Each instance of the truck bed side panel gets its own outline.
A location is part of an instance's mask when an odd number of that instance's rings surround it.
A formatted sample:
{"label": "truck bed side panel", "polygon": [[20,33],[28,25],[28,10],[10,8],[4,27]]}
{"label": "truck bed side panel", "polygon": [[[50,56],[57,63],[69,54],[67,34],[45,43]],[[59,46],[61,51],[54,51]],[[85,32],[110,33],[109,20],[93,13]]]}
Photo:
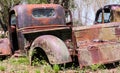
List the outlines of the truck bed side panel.
{"label": "truck bed side panel", "polygon": [[77,47],[78,55],[79,62],[81,66],[85,66],[95,64],[99,64],[97,63],[101,64],[114,62],[120,60],[120,41],[119,36],[120,38],[120,33],[119,29],[120,31],[119,25],[120,27],[120,23],[110,23],[112,24],[108,23],[110,24],[103,24],[90,26],[86,26],[74,28],[72,29],[75,31],[75,35],[77,43]]}

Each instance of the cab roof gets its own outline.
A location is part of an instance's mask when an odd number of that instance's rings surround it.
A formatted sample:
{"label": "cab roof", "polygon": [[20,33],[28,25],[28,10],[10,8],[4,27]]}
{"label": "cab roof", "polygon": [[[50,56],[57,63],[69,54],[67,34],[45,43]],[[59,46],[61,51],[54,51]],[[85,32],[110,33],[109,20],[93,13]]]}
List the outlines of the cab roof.
{"label": "cab roof", "polygon": [[[18,5],[12,8],[10,12],[10,14],[14,13],[15,14],[17,18],[17,22],[18,28],[21,27],[19,28],[33,26],[50,25],[54,24],[57,25],[65,25],[65,13],[64,9],[61,5],[55,4],[21,4],[23,5]],[[53,9],[55,14],[54,16],[45,18],[35,18],[33,15],[33,11],[38,9]]]}
{"label": "cab roof", "polygon": [[60,5],[56,4],[19,4],[21,5],[17,5],[12,8],[11,11],[13,10],[18,11],[20,11],[23,10],[21,11],[26,10],[31,10],[35,8],[51,8],[55,9],[60,8],[64,8]]}

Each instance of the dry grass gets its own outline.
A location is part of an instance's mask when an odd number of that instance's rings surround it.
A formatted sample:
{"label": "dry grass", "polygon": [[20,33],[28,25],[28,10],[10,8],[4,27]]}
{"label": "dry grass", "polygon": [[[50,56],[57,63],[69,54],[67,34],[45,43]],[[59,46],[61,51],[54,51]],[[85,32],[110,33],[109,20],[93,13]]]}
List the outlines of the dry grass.
{"label": "dry grass", "polygon": [[27,58],[11,58],[0,62],[0,66],[3,67],[4,67],[4,71],[2,70],[0,70],[0,73],[44,73],[44,68],[43,70],[44,66],[34,67],[36,66],[31,66],[30,67],[29,62]]}
{"label": "dry grass", "polygon": [[36,66],[31,66],[30,67],[29,62],[27,58],[11,58],[1,61],[0,62],[0,73],[120,73],[120,67],[117,67],[113,69],[108,69],[110,70],[106,69],[100,69],[102,70],[98,69],[95,71],[88,69],[79,69],[81,68],[67,69],[59,70],[59,72],[54,70],[50,65],[46,63],[42,65]]}

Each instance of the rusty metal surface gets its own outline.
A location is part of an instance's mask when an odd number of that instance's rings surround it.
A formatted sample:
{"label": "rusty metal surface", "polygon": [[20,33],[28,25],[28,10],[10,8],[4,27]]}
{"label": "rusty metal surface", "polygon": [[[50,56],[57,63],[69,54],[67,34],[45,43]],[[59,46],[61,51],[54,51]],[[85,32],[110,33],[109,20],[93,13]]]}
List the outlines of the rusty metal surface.
{"label": "rusty metal surface", "polygon": [[120,60],[120,38],[119,40],[120,35],[120,31],[118,30],[120,30],[119,26],[120,28],[120,23],[111,23],[107,24],[103,24],[90,26],[77,27],[74,27],[73,30],[75,31],[75,35],[77,43],[77,48],[78,46],[77,52],[78,50],[78,56],[79,62],[81,66],[86,66],[94,64],[98,64],[98,63],[100,64],[109,63],[113,62],[118,61]]}
{"label": "rusty metal surface", "polygon": [[[23,50],[26,47],[23,47],[27,45],[25,44],[26,42],[29,43],[30,46],[31,44],[34,40],[36,38],[39,36],[47,34],[52,35],[50,34],[57,36],[57,37],[60,36],[58,37],[62,36],[60,34],[64,32],[66,30],[68,31],[70,29],[71,31],[70,26],[66,26],[65,17],[65,12],[63,7],[57,4],[24,4],[22,5],[18,5],[12,8],[10,12],[12,14],[14,11],[16,18],[16,24],[14,24],[12,25],[16,25],[16,28],[18,40],[19,46],[18,44],[19,49]],[[53,9],[55,14],[54,16],[42,18],[37,18],[33,16],[33,11],[36,9]],[[65,37],[60,37],[64,40],[65,39],[66,41],[66,37],[64,38]],[[8,25],[11,26],[12,24]],[[67,34],[70,33],[69,31]],[[68,36],[71,37],[71,36],[72,35]],[[67,39],[71,39],[69,38],[67,38]],[[8,28],[10,29],[10,27]],[[10,31],[12,30],[8,30]],[[57,31],[57,35],[56,33]],[[32,36],[34,37],[31,37]]]}
{"label": "rusty metal surface", "polygon": [[87,45],[82,46],[81,44],[81,48],[80,48],[76,51],[78,51],[78,57],[80,65],[81,66],[86,66],[94,64],[102,64],[115,62],[120,60],[120,43],[112,42],[97,43],[93,43],[89,42],[91,43],[87,43]]}
{"label": "rusty metal surface", "polygon": [[35,39],[35,40],[32,44],[30,51],[30,56],[29,54],[30,60],[31,62],[31,58],[32,56],[31,55],[33,51],[36,47],[38,47],[42,48],[45,52],[47,56],[50,63],[53,64],[61,64],[65,63],[70,62],[72,61],[70,55],[69,51],[68,53],[68,48],[66,46],[63,41],[56,37],[51,35],[45,35],[41,36]]}
{"label": "rusty metal surface", "polygon": [[20,31],[24,34],[33,33],[41,32],[50,31],[60,30],[69,29],[71,28],[66,26],[60,25],[50,25],[48,26],[34,26],[22,28],[21,28],[16,31]]}
{"label": "rusty metal surface", "polygon": [[[30,48],[30,53],[31,54],[34,48],[39,47],[43,49],[47,55],[49,60],[51,64],[59,64],[69,62],[71,62],[71,59],[70,54],[73,55],[73,50],[72,50],[71,51],[71,46],[67,46],[70,48],[69,51],[71,52],[68,52],[68,49],[64,43],[60,40],[62,37],[62,40],[66,41],[67,40],[72,38],[72,46],[73,44],[72,49],[76,49],[74,52],[75,55],[76,51],[78,52],[78,56],[79,62],[81,66],[85,66],[100,63],[107,63],[120,60],[120,53],[119,49],[120,45],[120,38],[119,40],[120,34],[120,23],[116,23],[102,24],[90,26],[77,27],[73,27],[72,30],[74,31],[69,31],[71,30],[70,26],[67,27],[65,23],[65,15],[64,10],[60,5],[52,4],[27,4],[23,5],[19,5],[13,8],[11,11],[14,10],[17,17],[17,23],[16,28],[18,32],[18,42],[21,44],[22,48],[24,44],[26,46],[23,41],[24,37],[26,41],[30,43],[29,44],[30,46],[32,42],[31,50]],[[32,14],[33,9],[38,9],[41,8],[45,9],[49,8],[53,8],[55,11],[55,16],[46,18],[34,18]],[[68,35],[64,34],[64,32],[69,34]],[[58,36],[56,37],[52,36],[51,35],[53,35]],[[66,42],[66,44],[71,44],[68,42]],[[30,55],[30,59],[31,59],[31,55]],[[58,37],[61,38],[59,39],[57,37]],[[61,34],[62,32],[62,35],[59,35]],[[48,34],[50,34],[49,35],[45,35]],[[32,40],[36,39],[35,40],[35,41]],[[57,31],[58,29],[59,31]],[[57,33],[59,32],[59,34]],[[74,35],[75,33],[75,37]],[[68,37],[69,35],[69,39]],[[65,31],[62,31],[63,30]],[[68,32],[65,32],[66,31]],[[46,36],[43,36],[44,35]],[[64,35],[66,36],[63,36]],[[41,37],[38,37],[39,36]]]}
{"label": "rusty metal surface", "polygon": [[4,38],[0,39],[0,56],[11,55],[12,53],[10,46],[10,43],[8,38]]}
{"label": "rusty metal surface", "polygon": [[[17,17],[18,21],[18,28],[26,27],[31,26],[39,26],[37,25],[42,26],[47,25],[45,26],[50,25],[65,25],[65,13],[63,7],[59,5],[55,4],[26,4],[24,5],[19,5],[14,7],[11,11],[14,10],[16,15],[18,18]],[[33,10],[36,9],[52,9],[50,8],[54,9],[55,13],[55,15],[51,17],[43,18],[35,18],[32,14]]]}
{"label": "rusty metal surface", "polygon": [[72,28],[75,33],[76,40],[77,42],[77,44],[79,47],[78,42],[84,41],[82,42],[87,41],[102,40],[105,41],[112,41],[119,42],[120,40],[119,41],[120,32],[119,34],[120,27],[119,29],[120,23],[108,23],[106,24],[101,24],[97,25],[87,26],[74,27]]}

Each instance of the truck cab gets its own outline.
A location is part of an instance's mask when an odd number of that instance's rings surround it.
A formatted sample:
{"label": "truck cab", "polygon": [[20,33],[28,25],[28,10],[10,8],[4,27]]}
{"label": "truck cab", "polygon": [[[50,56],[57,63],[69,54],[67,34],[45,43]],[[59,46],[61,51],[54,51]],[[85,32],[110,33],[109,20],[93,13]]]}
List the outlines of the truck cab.
{"label": "truck cab", "polygon": [[94,21],[95,24],[106,23],[115,22],[119,22],[120,20],[120,5],[114,4],[112,5],[107,5],[102,8],[101,8],[96,12],[95,23]]}
{"label": "truck cab", "polygon": [[[10,10],[9,23],[8,27],[9,37],[11,45],[11,47],[13,51],[14,54],[16,50],[17,51],[20,50],[20,51],[25,53],[25,51],[29,52],[30,61],[32,62],[33,59],[37,56],[37,58],[41,58],[37,55],[39,55],[41,54],[43,58],[45,56],[46,59],[52,64],[58,64],[67,62],[71,62],[71,57],[69,52],[67,51],[72,48],[73,48],[73,45],[70,45],[72,41],[72,28],[71,30],[72,23],[72,19],[71,14],[69,10],[65,10],[61,5],[53,4],[25,4],[23,5],[18,5],[14,7]],[[37,54],[34,54],[35,57],[31,56],[31,54],[35,49]]]}

